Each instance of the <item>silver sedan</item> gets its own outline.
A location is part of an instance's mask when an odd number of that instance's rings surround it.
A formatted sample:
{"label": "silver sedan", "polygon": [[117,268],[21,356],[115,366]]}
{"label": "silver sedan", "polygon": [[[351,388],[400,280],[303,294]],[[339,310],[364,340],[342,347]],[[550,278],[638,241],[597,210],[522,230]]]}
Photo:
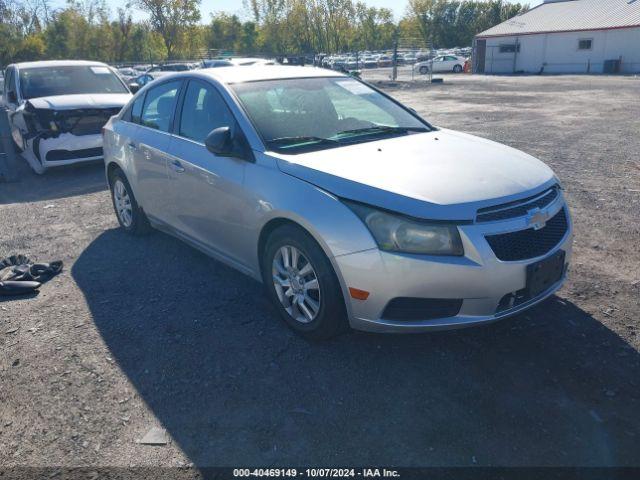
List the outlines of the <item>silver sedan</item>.
{"label": "silver sedan", "polygon": [[227,67],[169,75],[144,87],[103,130],[106,171],[119,224],[128,233],[141,234],[153,226],[170,234],[262,282],[287,325],[309,338],[327,338],[349,328],[382,332],[413,332],[464,327],[493,321],[518,313],[552,295],[564,283],[571,254],[572,223],[559,181],[547,166],[529,155],[497,143],[431,125],[414,112],[366,83],[331,71],[313,68],[268,66],[251,68]]}

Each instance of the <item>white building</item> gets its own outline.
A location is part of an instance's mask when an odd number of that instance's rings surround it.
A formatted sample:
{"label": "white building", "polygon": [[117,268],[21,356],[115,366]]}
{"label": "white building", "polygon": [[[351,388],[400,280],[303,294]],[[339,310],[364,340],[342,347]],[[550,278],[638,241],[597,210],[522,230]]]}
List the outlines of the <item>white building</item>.
{"label": "white building", "polygon": [[479,73],[629,73],[640,73],[640,0],[546,0],[543,4],[477,35],[474,41],[474,72]]}

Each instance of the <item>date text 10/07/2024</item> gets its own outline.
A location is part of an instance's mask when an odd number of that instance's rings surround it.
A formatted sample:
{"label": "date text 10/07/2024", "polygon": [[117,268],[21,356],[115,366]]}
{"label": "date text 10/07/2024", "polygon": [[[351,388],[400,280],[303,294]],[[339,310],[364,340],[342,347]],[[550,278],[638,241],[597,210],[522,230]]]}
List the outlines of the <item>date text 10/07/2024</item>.
{"label": "date text 10/07/2024", "polygon": [[251,469],[245,468],[233,469],[233,477],[283,477],[322,478],[396,478],[400,477],[400,473],[396,470],[381,468],[364,468],[360,469],[348,468],[309,468],[305,469],[285,468]]}

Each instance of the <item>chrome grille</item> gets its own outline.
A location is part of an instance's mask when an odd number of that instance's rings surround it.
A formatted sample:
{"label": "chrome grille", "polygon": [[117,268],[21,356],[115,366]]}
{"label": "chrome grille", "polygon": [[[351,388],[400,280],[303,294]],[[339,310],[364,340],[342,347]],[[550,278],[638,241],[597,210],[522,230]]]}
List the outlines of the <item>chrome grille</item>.
{"label": "chrome grille", "polygon": [[526,216],[528,211],[536,207],[542,209],[554,202],[559,197],[559,188],[557,185],[539,194],[523,199],[499,205],[483,208],[478,210],[476,218],[476,222],[480,223],[504,220]]}

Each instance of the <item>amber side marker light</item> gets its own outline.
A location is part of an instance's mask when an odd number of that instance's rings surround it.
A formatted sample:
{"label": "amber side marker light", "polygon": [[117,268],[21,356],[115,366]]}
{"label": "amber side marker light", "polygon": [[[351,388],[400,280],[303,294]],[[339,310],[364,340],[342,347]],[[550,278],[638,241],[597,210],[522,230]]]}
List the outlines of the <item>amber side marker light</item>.
{"label": "amber side marker light", "polygon": [[369,292],[351,287],[349,287],[349,292],[352,298],[359,300],[365,300],[369,297],[370,293],[371,292]]}

